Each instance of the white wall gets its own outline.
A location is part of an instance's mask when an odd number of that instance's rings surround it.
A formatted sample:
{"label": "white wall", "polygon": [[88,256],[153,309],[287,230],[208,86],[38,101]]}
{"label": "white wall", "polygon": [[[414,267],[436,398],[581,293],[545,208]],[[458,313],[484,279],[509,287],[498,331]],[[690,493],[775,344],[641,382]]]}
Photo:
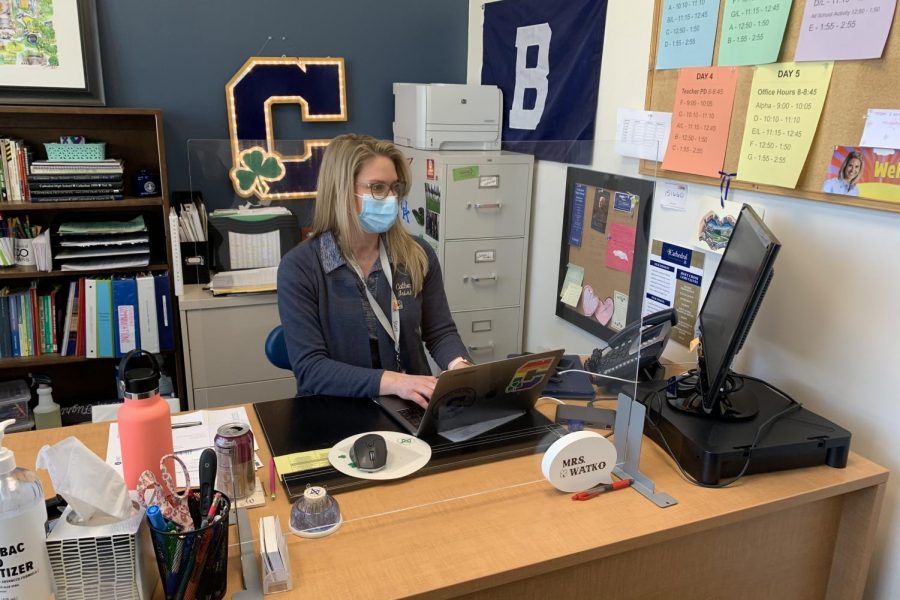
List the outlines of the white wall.
{"label": "white wall", "polygon": [[[900,215],[741,191],[732,198],[766,208],[766,222],[784,244],[776,265],[776,275],[738,363],[739,370],[766,379],[804,403],[808,407],[852,431],[852,450],[894,471],[900,466],[900,403],[895,402],[900,390],[900,273],[896,265],[900,256]],[[612,151],[617,107],[643,108],[653,12],[653,0],[609,1],[597,116],[593,169],[639,177],[636,160],[618,157]],[[533,350],[546,345],[565,346],[569,352],[588,353],[599,341],[555,316],[555,301],[564,199],[566,165],[538,160],[535,174],[526,322],[526,348]],[[888,600],[900,597],[900,519],[896,481],[890,481],[879,526],[877,545],[866,593],[868,600]],[[470,0],[468,82],[480,82],[482,6],[485,0]],[[652,235],[686,243],[688,234],[679,227],[684,218],[655,206]],[[718,189],[689,185],[689,206],[701,194],[718,194]],[[683,361],[690,354],[670,343],[669,357]]]}

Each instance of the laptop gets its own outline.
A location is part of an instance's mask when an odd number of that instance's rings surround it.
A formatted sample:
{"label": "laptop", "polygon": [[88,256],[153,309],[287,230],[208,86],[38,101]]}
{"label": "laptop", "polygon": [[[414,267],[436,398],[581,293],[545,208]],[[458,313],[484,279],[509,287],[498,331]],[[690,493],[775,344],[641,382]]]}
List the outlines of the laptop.
{"label": "laptop", "polygon": [[441,373],[426,410],[413,402],[394,396],[381,396],[373,399],[405,429],[418,437],[435,433],[453,442],[467,440],[511,421],[531,411],[564,353],[563,349],[514,357]]}

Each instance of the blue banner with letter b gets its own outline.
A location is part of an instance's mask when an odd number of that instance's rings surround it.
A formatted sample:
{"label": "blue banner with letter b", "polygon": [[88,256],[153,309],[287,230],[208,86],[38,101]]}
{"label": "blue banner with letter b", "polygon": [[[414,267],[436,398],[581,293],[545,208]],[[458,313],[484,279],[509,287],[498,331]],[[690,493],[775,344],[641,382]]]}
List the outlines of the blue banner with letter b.
{"label": "blue banner with letter b", "polygon": [[503,145],[505,149],[532,154],[538,159],[583,164],[591,164],[594,129],[607,6],[607,0],[569,0],[565,2],[542,0],[503,0],[484,5],[482,84],[498,85],[503,92]]}

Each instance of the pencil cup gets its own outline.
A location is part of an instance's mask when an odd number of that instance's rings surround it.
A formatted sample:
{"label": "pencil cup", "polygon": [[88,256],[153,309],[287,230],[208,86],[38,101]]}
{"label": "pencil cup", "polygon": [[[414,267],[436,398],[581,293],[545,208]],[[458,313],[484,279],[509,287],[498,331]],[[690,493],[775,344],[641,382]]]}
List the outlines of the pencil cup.
{"label": "pencil cup", "polygon": [[[228,525],[231,501],[221,493],[222,508],[216,513],[221,517],[205,527],[182,533],[157,530],[150,524],[151,537],[166,600],[218,600],[225,596],[227,584]],[[189,502],[196,503],[197,497],[192,495]]]}
{"label": "pencil cup", "polygon": [[0,267],[6,267],[15,266],[16,262],[15,249],[15,239],[10,237],[0,237]]}
{"label": "pencil cup", "polygon": [[36,261],[33,246],[33,240],[29,238],[15,238],[15,265],[22,267],[32,267],[36,268]]}

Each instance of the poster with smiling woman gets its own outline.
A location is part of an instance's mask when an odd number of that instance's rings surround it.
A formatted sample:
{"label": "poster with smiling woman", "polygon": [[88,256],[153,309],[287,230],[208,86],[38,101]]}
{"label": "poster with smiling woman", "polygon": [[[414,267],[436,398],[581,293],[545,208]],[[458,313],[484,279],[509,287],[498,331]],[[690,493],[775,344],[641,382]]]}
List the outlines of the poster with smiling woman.
{"label": "poster with smiling woman", "polygon": [[822,192],[882,200],[900,202],[900,151],[892,149],[884,149],[865,147],[837,146],[834,150],[822,188]]}

